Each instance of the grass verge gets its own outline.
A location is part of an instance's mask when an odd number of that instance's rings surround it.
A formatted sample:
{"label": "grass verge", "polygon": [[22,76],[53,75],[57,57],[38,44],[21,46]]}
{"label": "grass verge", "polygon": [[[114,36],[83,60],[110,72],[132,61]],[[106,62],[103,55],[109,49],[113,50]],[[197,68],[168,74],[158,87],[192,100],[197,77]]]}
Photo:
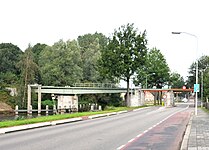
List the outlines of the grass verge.
{"label": "grass verge", "polygon": [[28,119],[15,120],[5,121],[0,122],[0,128],[16,126],[23,125],[38,123],[45,122],[53,121],[58,120],[73,118],[85,116],[89,116],[99,114],[109,113],[113,112],[126,111],[124,110],[130,111],[134,109],[145,107],[147,107],[146,104],[145,106],[135,107],[107,107],[104,111],[90,112],[83,112],[68,114],[63,114],[48,116],[42,116],[34,118]]}
{"label": "grass verge", "polygon": [[200,108],[207,113],[209,114],[209,110],[204,107]]}

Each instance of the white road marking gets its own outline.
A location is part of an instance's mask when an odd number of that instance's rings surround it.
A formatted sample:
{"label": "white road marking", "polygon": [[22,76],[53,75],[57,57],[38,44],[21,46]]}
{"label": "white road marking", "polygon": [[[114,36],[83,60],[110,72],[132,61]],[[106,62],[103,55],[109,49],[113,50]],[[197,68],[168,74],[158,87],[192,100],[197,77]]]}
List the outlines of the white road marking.
{"label": "white road marking", "polygon": [[143,136],[141,135],[143,134],[139,134],[139,135],[136,136],[138,137]]}
{"label": "white road marking", "polygon": [[121,146],[117,148],[117,150],[121,150],[125,145],[121,145]]}
{"label": "white road marking", "polygon": [[136,139],[134,138],[128,141],[128,143],[130,143],[134,141]]}
{"label": "white road marking", "polygon": [[176,112],[175,112],[162,120],[151,127],[144,131],[143,132],[142,134],[139,134],[134,138],[128,141],[125,145],[121,145],[121,146],[117,148],[117,150],[121,150],[123,148],[129,143],[133,142],[134,140],[139,138],[149,131],[163,122],[172,116],[178,113],[179,112],[183,111],[189,108],[189,104],[185,109],[180,110]]}

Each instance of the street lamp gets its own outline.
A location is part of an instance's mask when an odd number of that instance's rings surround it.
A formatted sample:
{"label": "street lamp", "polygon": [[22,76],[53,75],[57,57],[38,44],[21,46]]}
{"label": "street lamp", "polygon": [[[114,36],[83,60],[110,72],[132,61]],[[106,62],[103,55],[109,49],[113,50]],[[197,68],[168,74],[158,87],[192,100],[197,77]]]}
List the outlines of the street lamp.
{"label": "street lamp", "polygon": [[[172,32],[172,34],[185,34],[195,37],[196,41],[196,58],[197,56],[196,61],[196,86],[198,86],[198,37],[195,35],[190,33],[184,32]],[[198,95],[198,91],[196,88],[195,95],[195,115],[197,115],[197,104],[198,97],[197,93]],[[194,88],[195,90],[195,87]]]}
{"label": "street lamp", "polygon": [[146,77],[146,90],[147,88],[147,80],[148,76],[153,75],[155,75],[155,73],[150,73],[152,74],[147,74]]}

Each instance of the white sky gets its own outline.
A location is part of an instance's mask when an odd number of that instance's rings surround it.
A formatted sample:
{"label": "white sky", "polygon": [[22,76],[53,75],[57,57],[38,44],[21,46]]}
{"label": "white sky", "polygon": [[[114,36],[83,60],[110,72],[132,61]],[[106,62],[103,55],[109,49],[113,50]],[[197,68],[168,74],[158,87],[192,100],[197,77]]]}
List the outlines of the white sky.
{"label": "white sky", "polygon": [[33,46],[37,43],[43,43],[51,45],[61,39],[65,40],[78,38],[77,36],[89,33],[101,32],[107,36],[111,35],[113,31],[122,25],[129,23],[134,23],[137,28],[141,31],[147,30],[148,47],[150,48],[155,47],[163,53],[171,70],[179,73],[185,77],[187,76],[188,68],[196,58],[196,39],[186,34],[176,35],[171,34],[172,31],[180,31],[195,34],[198,38],[198,55],[201,56],[202,54],[209,55],[209,51],[207,38],[209,34],[209,23],[208,18],[209,12],[207,0],[0,0],[0,43],[5,42],[10,42],[18,46],[23,50],[25,50],[30,42]]}

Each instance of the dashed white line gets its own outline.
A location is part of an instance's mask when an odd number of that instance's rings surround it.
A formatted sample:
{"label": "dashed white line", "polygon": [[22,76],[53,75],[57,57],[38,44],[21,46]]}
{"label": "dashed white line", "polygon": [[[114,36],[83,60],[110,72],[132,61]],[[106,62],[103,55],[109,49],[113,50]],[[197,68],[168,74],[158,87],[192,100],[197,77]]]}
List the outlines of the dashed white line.
{"label": "dashed white line", "polygon": [[145,131],[142,132],[144,133],[149,132],[147,131],[149,130],[145,130]]}
{"label": "dashed white line", "polygon": [[121,150],[125,145],[123,145],[119,147],[118,146],[117,150]]}
{"label": "dashed white line", "polygon": [[136,139],[134,138],[128,141],[128,143],[130,143],[134,141]]}
{"label": "dashed white line", "polygon": [[139,135],[136,136],[138,137],[143,136],[141,135],[143,134],[139,134]]}
{"label": "dashed white line", "polygon": [[133,142],[133,141],[141,136],[145,135],[144,134],[152,129],[166,120],[172,116],[178,113],[179,112],[180,112],[189,108],[189,104],[185,109],[181,110],[178,111],[170,115],[162,120],[151,127],[144,131],[143,132],[142,134],[139,134],[134,138],[128,141],[128,143],[117,148],[117,150],[121,150],[123,148],[129,143]]}
{"label": "dashed white line", "polygon": [[150,130],[154,127],[153,126],[149,128],[147,129]]}

